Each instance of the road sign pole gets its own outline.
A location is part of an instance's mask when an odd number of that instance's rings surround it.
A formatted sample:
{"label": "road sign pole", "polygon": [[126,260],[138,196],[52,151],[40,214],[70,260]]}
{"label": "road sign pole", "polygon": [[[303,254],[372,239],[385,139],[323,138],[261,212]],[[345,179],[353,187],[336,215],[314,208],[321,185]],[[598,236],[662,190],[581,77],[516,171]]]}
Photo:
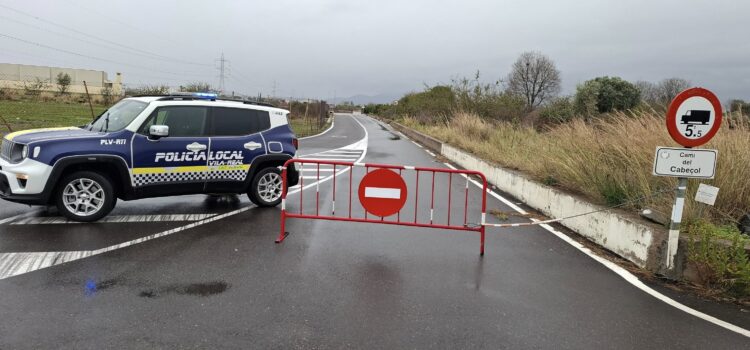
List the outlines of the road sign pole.
{"label": "road sign pole", "polygon": [[671,270],[674,266],[674,258],[677,252],[679,241],[680,227],[685,201],[685,197],[688,179],[681,176],[678,180],[678,185],[676,191],[676,196],[672,211],[671,219],[667,244],[667,253],[666,268]]}

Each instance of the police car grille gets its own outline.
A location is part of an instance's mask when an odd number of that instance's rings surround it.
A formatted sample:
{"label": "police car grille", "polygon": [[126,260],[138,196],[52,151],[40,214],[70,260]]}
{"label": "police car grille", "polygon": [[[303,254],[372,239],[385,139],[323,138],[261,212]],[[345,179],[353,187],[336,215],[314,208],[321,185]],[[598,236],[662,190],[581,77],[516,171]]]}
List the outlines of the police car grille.
{"label": "police car grille", "polygon": [[8,139],[4,139],[2,140],[2,144],[0,147],[0,156],[5,159],[10,160],[12,156],[12,151],[14,144],[13,142],[6,140]]}

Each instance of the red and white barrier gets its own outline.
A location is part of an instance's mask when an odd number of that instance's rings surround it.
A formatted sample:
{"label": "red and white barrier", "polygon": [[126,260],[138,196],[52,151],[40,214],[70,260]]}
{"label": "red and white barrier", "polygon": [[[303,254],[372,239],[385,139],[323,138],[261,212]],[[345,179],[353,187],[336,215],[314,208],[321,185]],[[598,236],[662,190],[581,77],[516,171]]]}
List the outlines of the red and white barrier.
{"label": "red and white barrier", "polygon": [[[281,231],[275,243],[282,243],[288,234],[286,230],[286,220],[290,218],[309,219],[394,225],[475,232],[480,233],[480,255],[484,254],[485,239],[486,199],[488,184],[483,173],[475,171],[379,164],[332,161],[314,159],[291,159],[285,163],[282,171],[283,187],[281,209]],[[287,168],[296,164],[305,167],[312,166],[316,173],[316,187],[315,214],[304,213],[304,177],[300,178],[299,210],[294,212],[287,211]],[[447,217],[445,221],[438,223],[435,217],[435,174],[444,174],[448,175],[447,200]],[[481,201],[481,223],[469,223],[469,176],[475,176],[482,182]],[[324,177],[331,176],[333,181],[330,215],[321,213],[320,196],[321,166],[332,167],[332,174],[326,171]],[[430,199],[429,221],[419,219],[420,174],[431,174]],[[348,208],[346,215],[337,215],[335,201],[338,196],[336,176],[346,170],[350,172],[348,179],[348,188],[343,189],[347,192]],[[366,174],[359,182],[356,198],[365,210],[363,216],[352,216],[354,179],[352,175],[354,168],[365,168]],[[404,178],[404,171],[414,172],[413,218],[404,219],[401,215],[410,191]],[[459,193],[454,196],[452,186],[455,175],[463,175],[466,181],[462,199]],[[457,198],[463,206],[463,221],[451,217],[451,208],[455,205],[452,201]]]}

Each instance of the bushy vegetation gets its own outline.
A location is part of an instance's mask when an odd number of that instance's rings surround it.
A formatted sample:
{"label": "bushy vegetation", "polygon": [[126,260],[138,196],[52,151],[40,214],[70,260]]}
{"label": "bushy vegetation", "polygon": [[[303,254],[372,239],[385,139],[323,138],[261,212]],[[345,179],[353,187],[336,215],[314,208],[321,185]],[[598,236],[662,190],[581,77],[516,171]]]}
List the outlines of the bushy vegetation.
{"label": "bushy vegetation", "polygon": [[[651,176],[655,147],[672,144],[671,139],[663,125],[663,116],[651,112],[643,111],[631,113],[619,112],[589,121],[578,118],[545,130],[539,130],[508,122],[494,122],[470,113],[457,113],[450,121],[438,123],[423,123],[414,118],[402,118],[403,123],[506,167],[520,170],[542,181],[554,180],[559,186],[584,195],[603,204],[619,204],[666,189],[674,189],[676,179]],[[690,200],[686,207],[686,218],[704,217],[720,221],[727,217],[737,218],[750,211],[750,172],[750,168],[736,164],[750,164],[750,125],[745,118],[732,129],[726,125],[706,147],[716,149],[724,156],[719,158],[716,179],[704,182],[721,188],[721,197],[712,211],[699,212]],[[636,209],[646,206],[663,213],[669,213],[673,199],[670,191],[630,207]],[[698,182],[691,181],[687,198],[694,197]],[[628,135],[638,135],[637,143]]]}
{"label": "bushy vegetation", "polygon": [[687,252],[690,263],[698,275],[699,283],[708,288],[737,297],[745,297],[750,296],[750,261],[745,247],[750,241],[747,236],[743,236],[737,228],[732,225],[717,226],[704,220],[695,220],[686,225],[685,229],[688,233],[689,241]]}
{"label": "bushy vegetation", "polygon": [[578,86],[575,98],[576,111],[582,115],[590,116],[617,111],[625,111],[636,107],[640,102],[640,91],[633,84],[618,77],[612,77],[604,76],[589,80]]}
{"label": "bushy vegetation", "polygon": [[56,79],[57,87],[59,94],[63,95],[67,93],[72,80],[69,74],[61,72],[56,76]]}
{"label": "bushy vegetation", "polygon": [[164,95],[170,93],[170,87],[167,85],[155,84],[153,85],[146,85],[135,87],[126,87],[124,90],[125,96],[153,95]]}
{"label": "bushy vegetation", "polygon": [[184,92],[213,92],[215,91],[209,83],[196,81],[197,82],[191,82],[186,84],[179,87],[179,91]]}

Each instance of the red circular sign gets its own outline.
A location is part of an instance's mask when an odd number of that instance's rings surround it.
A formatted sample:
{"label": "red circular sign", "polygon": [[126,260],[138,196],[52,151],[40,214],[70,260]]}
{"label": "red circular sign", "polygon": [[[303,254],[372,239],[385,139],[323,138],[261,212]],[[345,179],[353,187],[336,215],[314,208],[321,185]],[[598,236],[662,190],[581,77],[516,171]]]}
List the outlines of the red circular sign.
{"label": "red circular sign", "polygon": [[696,147],[706,143],[715,136],[719,129],[721,124],[723,114],[720,101],[711,91],[701,88],[690,88],[677,95],[670,103],[667,113],[666,123],[670,136],[679,144],[685,147]]}
{"label": "red circular sign", "polygon": [[385,217],[395,214],[400,211],[406,202],[407,194],[406,184],[401,176],[395,172],[388,169],[377,169],[365,175],[359,185],[358,194],[360,202],[367,212],[376,216]]}

